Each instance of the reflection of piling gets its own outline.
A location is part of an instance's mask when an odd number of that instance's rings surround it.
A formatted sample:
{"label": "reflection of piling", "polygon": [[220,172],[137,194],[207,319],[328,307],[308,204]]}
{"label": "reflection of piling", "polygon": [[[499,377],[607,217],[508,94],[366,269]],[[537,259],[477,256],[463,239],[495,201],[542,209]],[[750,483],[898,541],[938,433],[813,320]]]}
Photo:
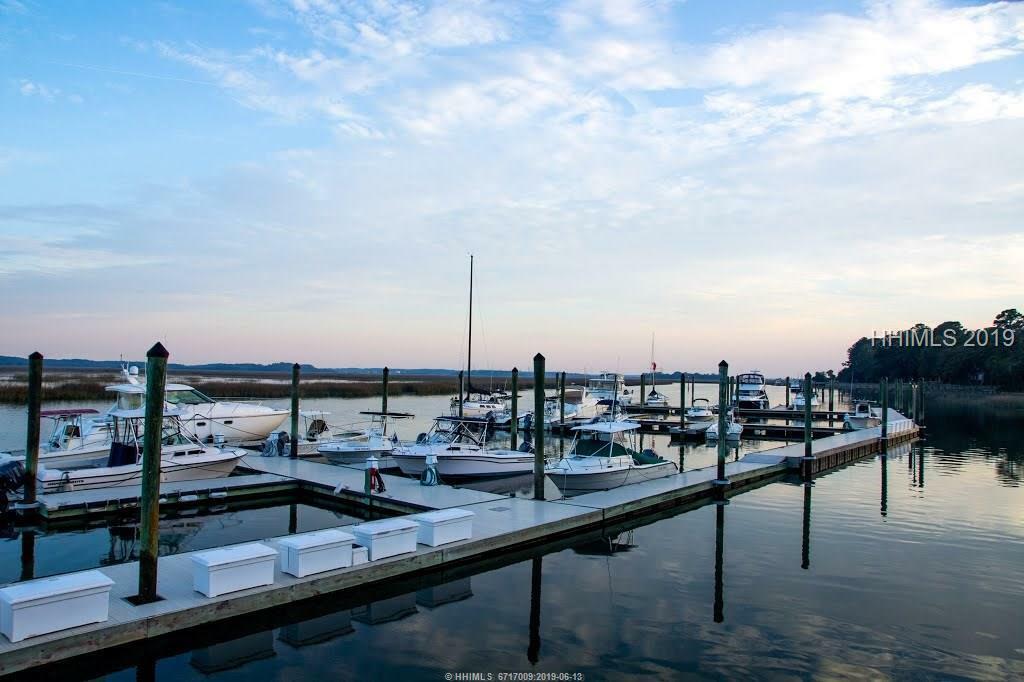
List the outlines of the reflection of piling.
{"label": "reflection of piling", "polygon": [[544,487],[545,480],[544,467],[544,423],[542,418],[545,400],[545,357],[539,353],[534,356],[534,413],[535,417],[534,424],[534,446],[535,450],[534,463],[534,499],[545,500]]}
{"label": "reflection of piling", "polygon": [[807,481],[804,484],[803,505],[802,544],[802,553],[801,568],[805,570],[809,569],[810,561],[810,532],[811,512],[812,482]]}
{"label": "reflection of piling", "polygon": [[540,634],[540,619],[542,572],[542,557],[537,557],[532,560],[529,629],[528,661],[535,665],[539,660],[539,653],[541,645]]}
{"label": "reflection of piling", "polygon": [[724,511],[725,505],[724,501],[716,504],[716,534],[715,567],[714,622],[719,623],[724,622],[724,594],[723,583],[724,561]]}
{"label": "reflection of piling", "polygon": [[719,489],[718,496],[723,499],[725,489],[729,483],[726,477],[725,468],[727,453],[727,437],[728,387],[729,380],[728,371],[728,364],[723,359],[719,364],[719,406],[718,410],[717,469],[717,478],[714,483]]}
{"label": "reflection of piling", "polygon": [[[513,451],[518,449],[518,378],[519,370],[514,367],[511,374],[511,411],[510,434],[510,447]],[[542,419],[543,415],[537,415]]]}
{"label": "reflection of piling", "polygon": [[881,458],[881,492],[880,513],[882,517],[887,517],[887,465],[888,459],[886,453],[883,451]]}
{"label": "reflection of piling", "polygon": [[29,357],[28,392],[28,408],[25,465],[25,481],[22,508],[27,511],[35,507],[36,501],[36,484],[40,435],[40,415],[42,388],[42,372],[43,356],[38,352],[33,352]]}
{"label": "reflection of piling", "polygon": [[146,391],[143,443],[143,461],[140,499],[141,515],[141,539],[137,603],[143,604],[158,600],[157,583],[159,524],[159,498],[161,446],[168,351],[158,342],[147,352]]}
{"label": "reflection of piling", "polygon": [[292,369],[291,396],[291,414],[290,437],[290,458],[295,459],[298,457],[298,451],[299,409],[299,397],[300,365],[294,362]]}
{"label": "reflection of piling", "polygon": [[922,446],[918,445],[918,451],[917,455],[918,463],[918,487],[923,489],[925,484],[925,466],[923,448]]}
{"label": "reflection of piling", "polygon": [[26,529],[21,532],[21,566],[20,581],[32,580],[35,576],[35,531]]}

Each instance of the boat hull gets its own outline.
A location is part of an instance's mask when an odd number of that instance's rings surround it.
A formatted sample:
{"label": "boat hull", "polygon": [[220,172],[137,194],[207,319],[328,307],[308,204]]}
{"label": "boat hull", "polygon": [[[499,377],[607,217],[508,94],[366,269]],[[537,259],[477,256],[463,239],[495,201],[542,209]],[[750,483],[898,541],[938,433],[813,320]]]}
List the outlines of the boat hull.
{"label": "boat hull", "polygon": [[[437,472],[443,478],[479,478],[513,476],[533,471],[534,458],[532,454],[509,451],[466,450],[457,454],[437,454]],[[412,476],[420,476],[426,468],[426,454],[393,452],[392,458],[404,474]]]}
{"label": "boat hull", "polygon": [[[142,464],[122,465],[124,466],[58,471],[40,471],[38,483],[39,491],[44,493],[112,487],[140,485],[142,480]],[[205,455],[192,457],[161,457],[160,479],[161,483],[228,477],[234,470],[244,454],[234,451],[229,451],[220,456]],[[62,474],[55,477],[49,474]]]}
{"label": "boat hull", "polygon": [[562,492],[593,491],[606,490],[624,485],[662,478],[675,474],[678,470],[675,464],[671,462],[666,461],[655,464],[643,465],[597,471],[586,471],[574,472],[570,470],[546,471],[546,474]]}

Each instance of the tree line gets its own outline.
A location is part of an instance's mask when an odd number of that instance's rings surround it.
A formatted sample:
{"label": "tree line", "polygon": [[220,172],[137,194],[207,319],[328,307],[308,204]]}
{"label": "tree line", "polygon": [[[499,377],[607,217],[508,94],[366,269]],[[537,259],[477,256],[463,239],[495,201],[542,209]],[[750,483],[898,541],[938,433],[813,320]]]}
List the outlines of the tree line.
{"label": "tree line", "polygon": [[968,329],[958,321],[946,321],[932,328],[920,323],[908,329],[871,338],[862,337],[848,349],[847,359],[838,375],[839,381],[872,382],[884,377],[893,378],[934,380],[948,383],[989,385],[1008,390],[1024,390],[1024,315],[1013,308],[1002,311],[995,317],[991,326],[980,329]]}

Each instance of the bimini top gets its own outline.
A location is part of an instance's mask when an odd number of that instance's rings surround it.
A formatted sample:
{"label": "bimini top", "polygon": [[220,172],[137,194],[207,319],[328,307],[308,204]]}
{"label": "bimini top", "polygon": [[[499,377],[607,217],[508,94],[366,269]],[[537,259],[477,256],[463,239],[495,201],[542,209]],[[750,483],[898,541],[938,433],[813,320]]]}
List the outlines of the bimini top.
{"label": "bimini top", "polygon": [[616,422],[600,422],[578,426],[571,429],[574,431],[604,433],[618,433],[635,430],[640,428],[640,424],[633,422],[625,422],[620,421]]}
{"label": "bimini top", "polygon": [[412,418],[416,415],[410,413],[396,412],[386,412],[369,410],[367,411],[360,411],[359,414],[374,416],[388,417],[397,419]]}
{"label": "bimini top", "polygon": [[100,414],[97,410],[89,408],[74,408],[72,409],[64,409],[42,410],[39,413],[41,417],[54,417],[77,416],[93,414]]}

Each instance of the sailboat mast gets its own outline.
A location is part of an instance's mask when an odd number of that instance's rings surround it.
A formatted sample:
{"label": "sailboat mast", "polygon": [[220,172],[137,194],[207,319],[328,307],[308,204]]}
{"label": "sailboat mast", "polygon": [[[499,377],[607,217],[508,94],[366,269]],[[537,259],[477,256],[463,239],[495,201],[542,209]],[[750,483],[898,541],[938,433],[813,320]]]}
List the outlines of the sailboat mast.
{"label": "sailboat mast", "polygon": [[473,274],[474,256],[470,253],[470,276],[469,299],[468,343],[467,355],[466,390],[466,397],[469,398],[470,392],[470,387],[472,386],[471,377],[472,330],[473,298]]}

